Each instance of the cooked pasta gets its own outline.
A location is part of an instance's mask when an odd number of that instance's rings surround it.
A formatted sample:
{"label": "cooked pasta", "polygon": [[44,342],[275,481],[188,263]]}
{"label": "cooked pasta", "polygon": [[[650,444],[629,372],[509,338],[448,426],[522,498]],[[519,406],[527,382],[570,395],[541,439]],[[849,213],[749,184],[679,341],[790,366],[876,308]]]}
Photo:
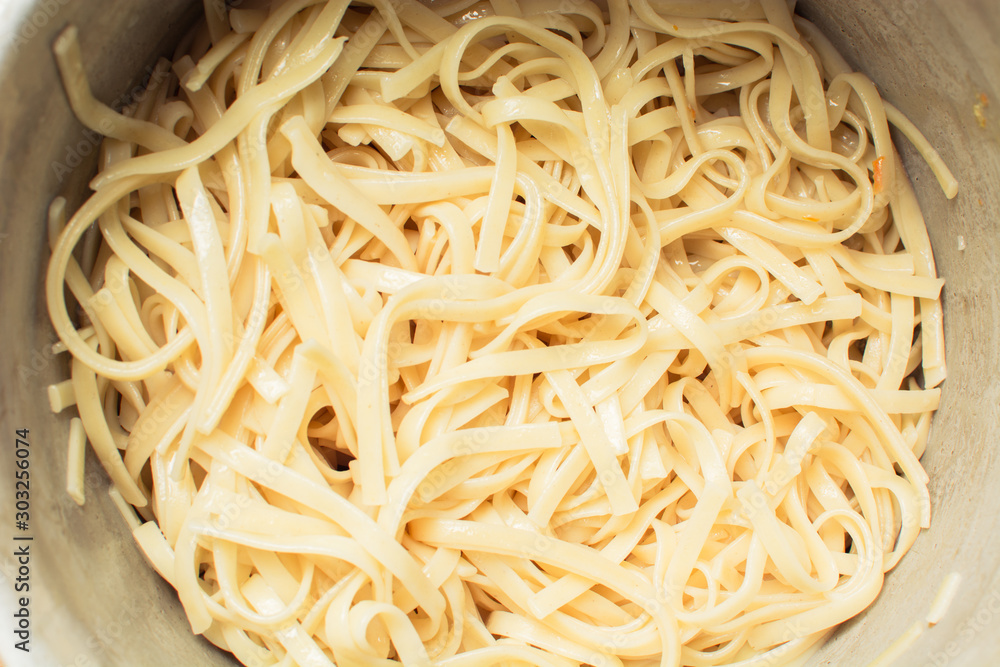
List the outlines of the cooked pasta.
{"label": "cooked pasta", "polygon": [[919,132],[783,0],[744,2],[490,0],[290,0],[233,7],[205,0],[206,16],[155,70],[143,95],[119,112],[91,95],[73,27],[53,47],[70,103],[83,124],[106,134],[90,198],[68,219],[61,198],[50,209],[51,258],[45,287],[52,324],[71,360],[71,379],[49,388],[54,411],[77,407],[70,433],[68,489],[83,505],[83,435],[111,478],[113,495],[149,563],[176,589],[192,628],[248,665],[776,665],[803,659],[842,622],[865,609],[931,517],[926,475],[919,462],[945,374],[940,289],[923,218],[888,131],[892,123],[921,151],[949,198],[958,184]]}

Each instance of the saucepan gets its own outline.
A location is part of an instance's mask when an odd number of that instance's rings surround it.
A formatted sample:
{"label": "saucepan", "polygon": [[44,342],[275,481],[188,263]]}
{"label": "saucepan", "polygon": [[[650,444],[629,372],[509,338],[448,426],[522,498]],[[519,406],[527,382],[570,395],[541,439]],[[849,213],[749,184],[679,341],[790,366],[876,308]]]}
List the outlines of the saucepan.
{"label": "saucepan", "polygon": [[[106,491],[108,482],[96,459],[86,460],[86,508],[79,508],[65,492],[68,417],[51,414],[45,387],[66,377],[67,355],[56,355],[42,287],[48,253],[45,215],[54,196],[67,196],[71,209],[85,198],[87,180],[94,170],[100,137],[82,127],[70,111],[51,52],[52,39],[68,24],[77,25],[90,81],[98,98],[117,107],[132,101],[152,65],[193,22],[201,5],[184,0],[0,0],[0,619],[0,661],[8,666],[236,665],[233,658],[192,633],[174,591],[146,564]],[[796,10],[820,26],[854,68],[869,74],[885,97],[912,119],[939,150],[961,184],[957,199],[944,199],[929,169],[901,135],[896,141],[923,208],[940,273],[946,280],[944,300],[949,373],[923,461],[929,474],[933,520],[898,567],[887,576],[883,593],[866,612],[842,626],[811,662],[823,665],[867,665],[900,639],[897,665],[979,665],[1000,663],[1000,347],[995,339],[1000,327],[1000,66],[1000,6],[993,0],[800,0]],[[943,584],[952,588],[953,598],[938,622],[930,628],[924,621]],[[30,493],[15,496],[15,470],[30,469]]]}

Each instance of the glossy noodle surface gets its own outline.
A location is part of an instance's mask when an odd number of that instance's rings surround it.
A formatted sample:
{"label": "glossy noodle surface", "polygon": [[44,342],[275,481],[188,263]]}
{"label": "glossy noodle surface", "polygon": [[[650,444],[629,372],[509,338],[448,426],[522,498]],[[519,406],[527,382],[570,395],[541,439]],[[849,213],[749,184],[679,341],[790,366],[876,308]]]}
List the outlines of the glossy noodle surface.
{"label": "glossy noodle surface", "polygon": [[68,491],[83,505],[83,448],[90,442],[142,552],[177,592],[193,629],[249,665],[619,665],[778,665],[802,660],[840,623],[865,609],[930,518],[927,477],[919,463],[945,374],[939,280],[917,200],[890,140],[890,123],[919,148],[950,198],[958,185],[921,134],[782,0],[760,2],[611,0],[607,8],[584,0],[245,2],[236,8],[206,0],[206,15],[172,56],[156,64],[144,95],[117,111],[92,97],[73,27],[62,33],[54,49],[70,102],[82,123],[106,135],[91,197],[71,217],[58,199],[49,212],[51,257],[46,287],[51,320],[71,361],[71,378],[49,389],[54,410],[77,410],[70,433]]}

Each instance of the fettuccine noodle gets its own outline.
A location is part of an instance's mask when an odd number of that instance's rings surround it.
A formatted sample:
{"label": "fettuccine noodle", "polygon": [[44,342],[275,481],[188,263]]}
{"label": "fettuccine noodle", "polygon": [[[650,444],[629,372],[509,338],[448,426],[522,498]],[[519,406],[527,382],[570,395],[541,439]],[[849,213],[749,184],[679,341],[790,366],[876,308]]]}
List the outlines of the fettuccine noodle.
{"label": "fettuccine noodle", "polygon": [[119,113],[92,97],[72,27],[54,47],[70,103],[83,123],[106,134],[92,195],[67,222],[63,199],[50,210],[51,259],[46,286],[51,321],[71,359],[71,379],[49,388],[54,410],[76,407],[67,487],[83,505],[83,435],[111,478],[114,496],[149,562],[177,591],[192,628],[248,665],[776,665],[803,659],[843,621],[864,610],[931,517],[926,475],[919,462],[945,374],[940,289],[923,219],[888,132],[892,122],[922,152],[950,198],[957,184],[925,138],[784,1],[730,2],[497,0],[293,0],[235,8],[206,0],[206,17],[154,71],[144,94]]}

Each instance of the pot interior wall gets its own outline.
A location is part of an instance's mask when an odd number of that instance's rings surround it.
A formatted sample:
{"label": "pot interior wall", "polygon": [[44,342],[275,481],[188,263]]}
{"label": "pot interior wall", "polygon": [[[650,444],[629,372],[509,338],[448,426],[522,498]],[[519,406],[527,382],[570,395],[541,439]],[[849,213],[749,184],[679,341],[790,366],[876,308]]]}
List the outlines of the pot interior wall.
{"label": "pot interior wall", "polygon": [[[0,659],[6,665],[233,665],[232,658],[192,635],[173,590],[147,566],[106,493],[107,483],[97,461],[88,452],[86,512],[65,495],[65,446],[69,417],[50,415],[45,387],[66,377],[66,359],[50,353],[55,338],[48,321],[41,287],[48,254],[44,220],[49,201],[61,193],[77,205],[85,195],[86,173],[92,173],[96,143],[71,116],[49,48],[61,27],[77,24],[89,75],[99,99],[119,103],[191,22],[193,7],[185,1],[109,0],[98,13],[81,0],[40,3],[0,0],[4,24],[0,29],[0,89],[5,92],[0,114],[0,324],[5,351],[0,357],[0,420],[9,443],[16,428],[30,428],[32,489],[31,542],[32,654],[13,650],[9,639],[0,643]],[[811,662],[818,664],[867,664],[907,629],[925,617],[944,577],[953,571],[963,575],[959,593],[941,623],[923,633],[897,664],[989,664],[1000,655],[1000,536],[993,530],[1000,502],[994,425],[1000,416],[1000,349],[992,340],[1000,322],[996,284],[1000,276],[1000,249],[994,226],[1000,215],[994,184],[1000,182],[1000,97],[994,77],[1000,70],[1000,49],[992,38],[1000,32],[1000,12],[992,0],[885,0],[879,3],[802,0],[798,11],[818,23],[855,68],[870,74],[885,97],[908,115],[940,151],[962,184],[959,198],[947,202],[926,166],[904,138],[896,141],[918,190],[941,274],[946,278],[945,305],[950,374],[923,461],[930,474],[934,521],[887,580],[883,593],[869,611],[841,628]],[[0,550],[0,609],[13,611],[16,568],[11,549]],[[0,501],[0,540],[12,545],[13,505]],[[991,101],[982,127],[972,110],[982,93]],[[14,498],[13,475],[0,475],[0,499]]]}
{"label": "pot interior wall", "polygon": [[[944,298],[949,375],[922,462],[930,476],[932,522],[894,571],[888,575],[881,595],[867,612],[843,626],[818,655],[818,664],[866,664],[927,614],[944,578],[953,571],[963,576],[959,591],[943,621],[928,630],[897,660],[898,665],[994,664],[1000,656],[1000,536],[995,529],[1000,498],[995,426],[1000,408],[1000,348],[994,343],[1000,320],[997,280],[1000,269],[1000,241],[995,226],[999,210],[995,188],[1000,176],[1000,126],[996,109],[1000,51],[994,38],[1000,28],[1000,8],[992,1],[911,0],[864,3],[803,0],[798,11],[818,23],[854,68],[871,76],[884,97],[905,113],[936,147],[961,183],[957,199],[946,201],[926,165],[906,139],[896,133],[896,145],[915,185],[925,217],[940,274],[946,279]],[[982,124],[974,111],[982,95],[995,106],[982,108]]]}
{"label": "pot interior wall", "polygon": [[[10,634],[0,645],[0,663],[7,665],[94,667],[136,665],[163,667],[178,665],[231,666],[239,663],[204,639],[193,635],[173,589],[148,566],[108,495],[105,472],[89,450],[86,465],[86,507],[79,508],[65,493],[68,415],[51,415],[45,386],[69,377],[66,355],[52,356],[51,345],[57,340],[48,319],[42,286],[49,253],[44,228],[48,204],[57,194],[68,197],[71,211],[86,197],[88,177],[95,172],[98,139],[74,119],[63,91],[50,46],[64,26],[76,24],[89,80],[98,99],[117,107],[135,97],[159,55],[170,55],[202,4],[183,0],[109,0],[95,12],[95,3],[75,0],[30,3],[1,0],[0,20],[11,34],[1,41],[0,72],[3,94],[0,112],[0,307],[4,353],[0,356],[0,418],[10,446],[0,467],[9,473],[13,463],[14,429],[30,428],[31,456],[31,579],[32,653],[13,650]],[[13,546],[0,555],[0,608],[7,619],[15,608]],[[14,474],[3,474],[0,483],[0,513],[2,543],[12,546]]]}

